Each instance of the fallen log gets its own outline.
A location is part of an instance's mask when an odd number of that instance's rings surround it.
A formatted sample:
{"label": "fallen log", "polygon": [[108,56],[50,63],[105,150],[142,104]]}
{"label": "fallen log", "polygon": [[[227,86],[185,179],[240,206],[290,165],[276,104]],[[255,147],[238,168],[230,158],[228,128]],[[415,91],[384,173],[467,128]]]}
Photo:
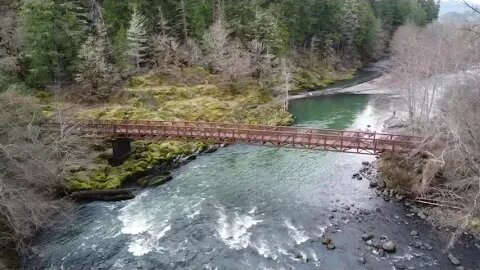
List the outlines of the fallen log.
{"label": "fallen log", "polygon": [[105,190],[99,190],[85,191],[73,192],[70,196],[71,199],[78,202],[82,202],[105,201],[118,201],[129,200],[135,198],[135,196],[132,189],[109,189]]}

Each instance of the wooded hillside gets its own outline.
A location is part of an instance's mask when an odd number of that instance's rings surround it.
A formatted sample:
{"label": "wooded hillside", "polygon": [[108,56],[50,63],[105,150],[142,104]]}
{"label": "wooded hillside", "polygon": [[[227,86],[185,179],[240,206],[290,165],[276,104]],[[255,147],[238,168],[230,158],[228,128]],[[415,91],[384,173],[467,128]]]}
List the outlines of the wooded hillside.
{"label": "wooded hillside", "polygon": [[15,81],[26,81],[29,86],[40,87],[55,85],[67,85],[73,82],[85,83],[94,88],[125,75],[151,68],[167,68],[199,65],[206,66],[216,73],[231,66],[232,58],[235,63],[249,55],[248,65],[255,65],[256,72],[246,72],[238,68],[228,71],[238,76],[248,73],[252,76],[259,76],[260,62],[278,57],[308,58],[324,62],[331,66],[349,66],[386,56],[390,38],[397,27],[409,21],[419,25],[424,25],[437,18],[440,5],[433,0],[260,0],[137,0],[133,1],[101,0],[10,0],[0,6],[0,58],[1,68],[0,89]]}

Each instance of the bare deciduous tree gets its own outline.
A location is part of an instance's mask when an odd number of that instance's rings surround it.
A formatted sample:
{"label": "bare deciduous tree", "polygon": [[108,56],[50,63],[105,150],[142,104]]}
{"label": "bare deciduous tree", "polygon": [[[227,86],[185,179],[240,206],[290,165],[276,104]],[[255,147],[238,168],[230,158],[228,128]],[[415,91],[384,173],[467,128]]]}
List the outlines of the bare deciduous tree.
{"label": "bare deciduous tree", "polygon": [[205,49],[207,53],[207,58],[206,60],[207,64],[211,66],[214,71],[218,72],[222,72],[222,62],[227,54],[228,52],[230,30],[226,27],[223,18],[218,18],[211,26],[208,31],[204,34],[203,38],[203,42]]}
{"label": "bare deciduous tree", "polygon": [[459,226],[454,234],[450,246],[469,224],[473,217],[479,218],[480,212],[480,112],[478,108],[480,101],[480,75],[477,68],[479,63],[478,52],[479,46],[478,39],[472,38],[472,31],[464,31],[456,26],[435,23],[422,29],[410,25],[399,28],[392,43],[394,65],[392,76],[395,82],[394,87],[405,102],[406,114],[413,127],[428,139],[417,149],[423,154],[409,157],[401,162],[414,163],[416,168],[420,173],[408,173],[416,178],[404,187],[416,195],[449,202],[455,202],[462,206],[462,217],[450,222]]}
{"label": "bare deciduous tree", "polygon": [[412,127],[417,128],[427,124],[431,119],[434,106],[438,96],[439,91],[444,88],[448,75],[456,73],[464,70],[472,64],[469,57],[470,48],[464,37],[464,33],[458,29],[446,25],[438,24],[431,24],[427,28],[422,29],[412,25],[408,25],[400,28],[397,32],[392,43],[392,47],[394,67],[392,71],[393,85],[396,90],[405,99],[405,110]]}
{"label": "bare deciduous tree", "polygon": [[275,91],[279,94],[277,95],[282,97],[285,111],[288,111],[289,107],[289,92],[290,90],[293,77],[292,74],[292,65],[288,59],[284,58],[281,59],[280,60],[280,66],[278,70],[278,75],[277,75],[281,84],[277,87],[277,91]]}
{"label": "bare deciduous tree", "polygon": [[252,75],[254,78],[259,79],[269,77],[272,73],[273,70],[272,65],[272,61],[274,57],[269,51],[269,50],[265,43],[257,39],[253,39],[255,40],[250,41],[248,45],[248,49],[251,55]]}
{"label": "bare deciduous tree", "polygon": [[[75,164],[77,155],[76,151],[75,138],[70,134],[71,126],[62,123],[55,131],[46,129],[39,124],[42,119],[39,109],[31,98],[22,96],[12,91],[8,91],[0,95],[0,109],[1,113],[0,122],[0,217],[0,246],[9,245],[14,245],[20,252],[24,251],[26,241],[38,230],[46,227],[54,222],[53,215],[66,213],[69,207],[68,202],[62,198],[65,193],[65,184],[64,179],[70,167]],[[65,123],[64,119],[58,114],[58,121]]]}
{"label": "bare deciduous tree", "polygon": [[240,40],[237,39],[233,40],[229,39],[230,31],[225,25],[222,17],[220,16],[205,34],[203,39],[205,48],[207,53],[206,57],[209,64],[215,72],[222,74],[226,78],[235,81],[241,77],[247,76],[251,74],[251,54],[245,49]]}

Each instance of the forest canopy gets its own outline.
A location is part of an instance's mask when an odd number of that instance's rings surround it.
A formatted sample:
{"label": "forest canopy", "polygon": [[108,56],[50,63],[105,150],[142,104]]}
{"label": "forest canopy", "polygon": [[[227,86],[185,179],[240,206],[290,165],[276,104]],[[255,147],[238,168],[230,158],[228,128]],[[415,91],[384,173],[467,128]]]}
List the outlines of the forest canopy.
{"label": "forest canopy", "polygon": [[[0,87],[15,78],[26,81],[30,87],[42,87],[91,79],[93,74],[83,74],[88,70],[95,70],[95,74],[102,74],[93,84],[101,84],[103,78],[139,70],[158,66],[159,58],[165,61],[164,65],[201,65],[208,66],[205,37],[219,18],[225,18],[222,25],[229,40],[246,49],[252,39],[261,42],[268,54],[277,57],[297,57],[307,51],[315,54],[321,59],[334,59],[334,64],[340,63],[344,65],[381,58],[388,52],[388,44],[396,28],[408,21],[422,26],[438,18],[439,3],[434,0],[232,0],[139,0],[129,1],[107,0],[9,0],[0,7],[1,18],[0,61],[3,65],[1,72]],[[174,60],[164,58],[168,52],[178,57],[179,51],[184,51],[187,55]],[[92,61],[100,63],[91,67]]]}

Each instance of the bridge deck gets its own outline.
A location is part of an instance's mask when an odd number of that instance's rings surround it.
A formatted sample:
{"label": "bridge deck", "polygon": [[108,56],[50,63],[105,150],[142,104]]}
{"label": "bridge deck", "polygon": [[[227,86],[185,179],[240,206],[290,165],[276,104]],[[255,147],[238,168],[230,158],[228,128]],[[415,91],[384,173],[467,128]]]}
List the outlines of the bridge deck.
{"label": "bridge deck", "polygon": [[93,135],[117,138],[144,139],[148,138],[155,139],[192,139],[209,140],[221,143],[240,143],[281,147],[308,149],[376,155],[385,152],[406,152],[413,148],[415,143],[419,141],[418,137],[403,135],[396,135],[381,133],[357,131],[348,131],[325,129],[317,129],[237,124],[221,123],[164,121],[88,121],[69,125],[75,133],[83,135]]}

